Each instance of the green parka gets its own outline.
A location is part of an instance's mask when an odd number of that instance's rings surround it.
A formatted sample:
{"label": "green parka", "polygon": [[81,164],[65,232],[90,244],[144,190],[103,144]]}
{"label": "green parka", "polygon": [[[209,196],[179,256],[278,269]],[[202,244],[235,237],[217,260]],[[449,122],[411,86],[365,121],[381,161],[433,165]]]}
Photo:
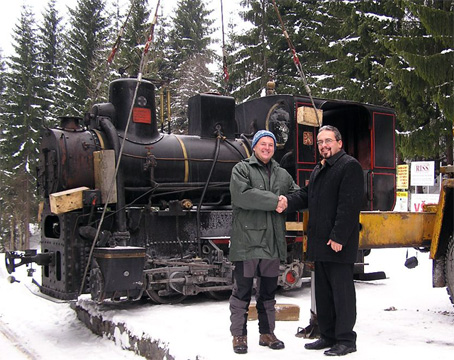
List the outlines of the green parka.
{"label": "green parka", "polygon": [[272,158],[270,168],[271,176],[269,177],[266,169],[254,155],[236,164],[232,171],[230,185],[233,213],[233,220],[229,254],[230,261],[242,261],[250,259],[267,259],[278,258],[285,262],[287,249],[285,238],[285,228],[286,214],[280,214],[275,211],[277,206],[279,195],[285,195],[299,189],[290,174]]}

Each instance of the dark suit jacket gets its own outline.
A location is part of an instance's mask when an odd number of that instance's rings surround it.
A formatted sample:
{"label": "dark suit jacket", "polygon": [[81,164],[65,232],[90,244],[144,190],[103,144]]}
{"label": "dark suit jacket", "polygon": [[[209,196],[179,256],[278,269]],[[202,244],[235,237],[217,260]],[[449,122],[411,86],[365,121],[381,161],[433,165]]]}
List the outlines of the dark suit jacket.
{"label": "dark suit jacket", "polygon": [[[288,212],[309,208],[308,241],[308,246],[307,250],[308,260],[315,261],[328,261],[344,263],[355,263],[357,256],[359,237],[359,213],[364,200],[364,181],[362,168],[358,161],[343,150],[326,160],[325,165],[317,164],[311,174],[308,186],[292,194],[287,195],[289,203]],[[329,238],[343,245],[342,251],[335,253],[327,243]]]}

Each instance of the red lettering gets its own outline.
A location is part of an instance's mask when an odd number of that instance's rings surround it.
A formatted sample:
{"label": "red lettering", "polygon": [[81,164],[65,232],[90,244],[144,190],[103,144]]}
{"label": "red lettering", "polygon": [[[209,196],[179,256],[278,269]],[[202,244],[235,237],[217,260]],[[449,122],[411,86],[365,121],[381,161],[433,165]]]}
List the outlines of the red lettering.
{"label": "red lettering", "polygon": [[425,165],[416,165],[416,171],[426,172],[429,171],[429,166]]}

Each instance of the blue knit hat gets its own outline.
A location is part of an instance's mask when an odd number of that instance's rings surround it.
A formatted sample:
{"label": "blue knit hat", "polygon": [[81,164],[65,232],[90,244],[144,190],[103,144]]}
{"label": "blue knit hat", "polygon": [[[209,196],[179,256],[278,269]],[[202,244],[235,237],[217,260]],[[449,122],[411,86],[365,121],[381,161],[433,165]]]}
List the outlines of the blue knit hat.
{"label": "blue knit hat", "polygon": [[260,130],[255,133],[255,134],[252,141],[252,149],[253,149],[259,140],[263,137],[267,136],[272,138],[274,142],[274,146],[276,147],[276,139],[273,133],[267,130]]}

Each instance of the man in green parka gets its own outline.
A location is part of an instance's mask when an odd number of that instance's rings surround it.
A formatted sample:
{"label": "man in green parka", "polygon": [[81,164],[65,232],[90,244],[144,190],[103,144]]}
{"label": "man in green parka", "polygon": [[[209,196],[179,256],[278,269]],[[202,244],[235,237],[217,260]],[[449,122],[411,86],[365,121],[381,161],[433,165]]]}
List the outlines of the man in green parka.
{"label": "man in green parka", "polygon": [[280,261],[286,261],[286,251],[285,228],[286,215],[276,212],[279,196],[296,191],[298,187],[289,173],[284,169],[272,158],[276,148],[276,140],[274,134],[265,130],[260,130],[254,135],[252,143],[253,155],[237,164],[232,171],[230,185],[233,213],[232,232],[230,242],[229,258],[235,264],[234,275],[234,286],[230,299],[231,325],[230,330],[233,337],[233,349],[235,353],[247,353],[247,323],[248,309],[252,294],[254,277],[257,277],[257,284],[256,305],[258,316],[260,338],[259,345],[267,346],[273,349],[283,349],[285,344],[274,336],[275,322],[275,295],[277,288]]}

